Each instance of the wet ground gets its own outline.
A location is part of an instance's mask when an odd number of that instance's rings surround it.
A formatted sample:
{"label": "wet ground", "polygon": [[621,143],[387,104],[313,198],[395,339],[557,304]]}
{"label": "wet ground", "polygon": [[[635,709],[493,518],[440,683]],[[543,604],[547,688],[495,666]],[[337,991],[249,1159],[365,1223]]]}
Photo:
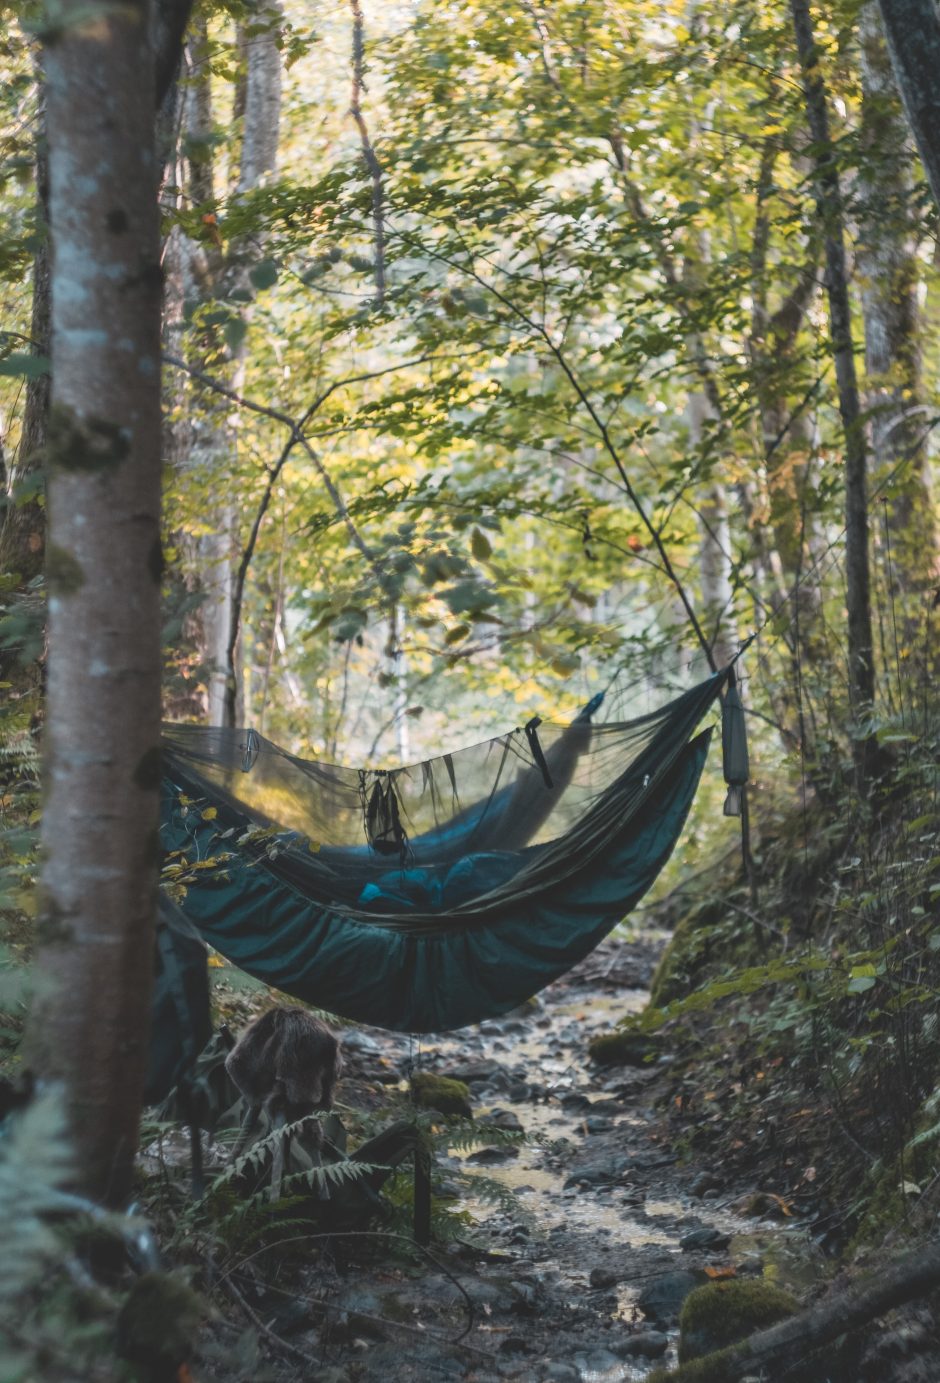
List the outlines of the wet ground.
{"label": "wet ground", "polygon": [[[624,1014],[641,1008],[662,938],[649,937],[608,941],[576,970],[519,1012],[421,1045],[405,1037],[365,1028],[345,1031],[348,1074],[345,1098],[388,1089],[414,1067],[466,1081],[481,1128],[481,1146],[443,1154],[438,1176],[453,1208],[466,1214],[458,1243],[432,1250],[432,1258],[341,1256],[327,1276],[311,1277],[309,1311],[295,1286],[287,1314],[269,1297],[275,1331],[322,1362],[317,1372],[299,1365],[278,1376],[385,1383],[410,1380],[518,1378],[573,1383],[613,1383],[642,1379],[654,1366],[674,1359],[678,1307],[690,1287],[719,1273],[758,1274],[801,1293],[825,1270],[808,1237],[797,1225],[746,1219],[732,1208],[741,1195],[761,1188],[726,1184],[719,1168],[687,1167],[662,1139],[653,1100],[657,1067],[600,1069],[587,1060],[587,1040]],[[517,1147],[489,1147],[486,1124],[523,1128],[530,1140]]]}

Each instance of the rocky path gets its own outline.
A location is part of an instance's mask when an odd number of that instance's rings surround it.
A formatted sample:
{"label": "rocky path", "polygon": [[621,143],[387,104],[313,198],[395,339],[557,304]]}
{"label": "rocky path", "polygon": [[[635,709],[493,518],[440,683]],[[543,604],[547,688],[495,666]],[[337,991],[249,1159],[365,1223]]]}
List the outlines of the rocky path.
{"label": "rocky path", "polygon": [[[708,1169],[683,1167],[661,1137],[652,1101],[657,1068],[600,1070],[587,1061],[587,1039],[627,1011],[642,1007],[660,939],[628,943],[610,940],[569,976],[519,1013],[420,1046],[394,1034],[358,1028],[345,1034],[349,1076],[342,1099],[386,1089],[413,1066],[467,1082],[480,1125],[522,1126],[533,1140],[512,1149],[488,1147],[445,1155],[442,1180],[467,1216],[466,1240],[414,1264],[354,1253],[334,1265],[327,1285],[319,1275],[314,1287],[333,1304],[297,1341],[327,1362],[317,1377],[328,1383],[395,1383],[415,1380],[512,1378],[575,1383],[619,1383],[644,1377],[658,1363],[674,1358],[677,1313],[684,1295],[710,1272],[760,1273],[783,1285],[804,1286],[818,1267],[798,1228],[742,1219],[730,1206],[753,1186],[729,1187]],[[492,1202],[499,1186],[514,1194],[517,1208]],[[475,1193],[473,1176],[487,1178],[487,1197]]]}

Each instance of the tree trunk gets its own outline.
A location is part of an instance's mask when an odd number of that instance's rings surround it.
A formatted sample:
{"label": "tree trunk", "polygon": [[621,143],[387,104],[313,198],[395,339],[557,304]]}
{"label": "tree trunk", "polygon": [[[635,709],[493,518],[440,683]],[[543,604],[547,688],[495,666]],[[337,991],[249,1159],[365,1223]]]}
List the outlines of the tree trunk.
{"label": "tree trunk", "polygon": [[[50,260],[47,230],[48,210],[48,160],[46,147],[45,112],[42,108],[37,117],[39,132],[36,145],[36,214],[38,242],[33,264],[32,307],[30,332],[33,353],[48,357],[50,352]],[[0,572],[16,572],[20,587],[26,587],[43,569],[45,538],[45,515],[37,497],[5,508],[0,519]],[[40,462],[46,438],[50,385],[49,374],[27,380],[23,424],[14,473],[13,495]]]}
{"label": "tree trunk", "polygon": [[935,203],[940,209],[940,13],[935,0],[877,0],[885,31],[899,92],[924,165]]}
{"label": "tree trunk", "polygon": [[146,0],[136,0],[88,19],[83,0],[63,0],[60,27],[45,47],[50,175],[53,385],[48,474],[49,521],[46,570],[49,596],[49,644],[42,894],[31,1041],[38,1074],[64,1088],[75,1161],[74,1184],[96,1199],[119,1205],[129,1192],[146,1064],[160,774],[160,264],[154,133],[154,80]]}
{"label": "tree trunk", "polygon": [[869,0],[860,15],[863,133],[866,156],[860,163],[861,239],[858,256],[865,335],[866,396],[876,480],[884,487],[894,583],[904,595],[923,593],[935,577],[938,544],[927,469],[925,408],[920,351],[921,325],[917,296],[920,271],[912,222],[913,172],[905,122],[898,103],[888,54],[874,0]]}
{"label": "tree trunk", "polygon": [[[203,610],[206,661],[209,667],[208,716],[210,724],[234,726],[239,707],[239,677],[233,601],[238,554],[237,511],[234,505],[221,504],[213,516],[214,534],[202,542],[202,558],[211,572],[205,583],[207,598]],[[237,189],[241,194],[255,189],[276,167],[279,138],[281,71],[277,37],[281,11],[277,0],[270,0],[245,39],[244,129]],[[209,427],[202,427],[201,463],[219,474],[220,486],[238,446],[238,429],[227,421],[232,411],[228,404],[224,413],[214,398],[209,404]],[[205,287],[215,287],[223,279],[226,296],[249,289],[247,246],[235,243],[226,263],[210,266]],[[246,337],[244,333],[229,355],[224,381],[239,393],[243,384],[247,359]],[[193,106],[192,115],[202,121],[206,119],[206,110]],[[258,254],[257,236],[252,243],[252,255]],[[209,101],[208,87],[204,84],[203,102]]]}
{"label": "tree trunk", "polygon": [[[802,72],[809,127],[814,147],[815,195],[823,230],[831,340],[844,436],[848,677],[851,706],[857,724],[871,716],[875,689],[870,594],[867,499],[867,453],[854,360],[844,238],[844,214],[837,166],[830,137],[826,94],[820,71],[808,0],[791,0],[791,11]],[[859,792],[864,793],[872,770],[873,741],[866,736],[853,740]]]}

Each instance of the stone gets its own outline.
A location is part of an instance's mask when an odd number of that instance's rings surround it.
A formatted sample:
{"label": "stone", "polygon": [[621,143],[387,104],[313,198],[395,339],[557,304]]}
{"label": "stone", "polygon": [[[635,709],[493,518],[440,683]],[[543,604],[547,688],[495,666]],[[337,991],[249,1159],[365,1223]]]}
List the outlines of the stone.
{"label": "stone", "polygon": [[614,1270],[600,1266],[594,1268],[590,1271],[589,1278],[590,1285],[595,1288],[602,1289],[614,1286],[619,1280],[620,1274]]}
{"label": "stone", "polygon": [[576,1366],[562,1362],[555,1362],[544,1365],[540,1376],[544,1383],[580,1383],[582,1375],[580,1371]]}
{"label": "stone", "polygon": [[588,1115],[584,1121],[584,1126],[587,1134],[594,1135],[610,1131],[614,1126],[613,1120],[607,1117],[600,1115]]}
{"label": "stone", "polygon": [[682,1270],[676,1270],[660,1274],[653,1278],[644,1286],[637,1300],[637,1306],[646,1318],[660,1324],[671,1324],[677,1320],[683,1304],[688,1295],[706,1280],[705,1273]]}
{"label": "stone", "polygon": [[480,1117],[479,1124],[489,1125],[512,1132],[524,1133],[524,1126],[514,1111],[501,1109],[494,1109]]}
{"label": "stone", "polygon": [[564,1183],[565,1188],[574,1187],[579,1188],[612,1184],[620,1181],[632,1163],[630,1157],[622,1154],[612,1154],[607,1156],[578,1164],[572,1168]]}
{"label": "stone", "polygon": [[717,1190],[720,1183],[714,1174],[706,1171],[701,1173],[694,1179],[689,1188],[689,1194],[697,1198],[702,1198],[709,1190]]}
{"label": "stone", "polygon": [[679,1241],[679,1245],[682,1250],[687,1252],[696,1251],[718,1251],[727,1247],[730,1242],[731,1235],[713,1228],[701,1227],[690,1231],[682,1236]]}
{"label": "stone", "polygon": [[342,1029],[341,1042],[343,1052],[361,1055],[376,1056],[383,1054],[383,1049],[380,1043],[368,1034],[356,1028]]}
{"label": "stone", "polygon": [[515,1146],[498,1146],[494,1147],[483,1147],[469,1154],[465,1161],[472,1164],[482,1165],[503,1163],[519,1156],[519,1148]]}
{"label": "stone", "polygon": [[662,1332],[650,1330],[627,1336],[624,1340],[616,1345],[617,1352],[623,1357],[633,1357],[658,1358],[665,1354],[668,1348],[669,1342],[668,1336]]}

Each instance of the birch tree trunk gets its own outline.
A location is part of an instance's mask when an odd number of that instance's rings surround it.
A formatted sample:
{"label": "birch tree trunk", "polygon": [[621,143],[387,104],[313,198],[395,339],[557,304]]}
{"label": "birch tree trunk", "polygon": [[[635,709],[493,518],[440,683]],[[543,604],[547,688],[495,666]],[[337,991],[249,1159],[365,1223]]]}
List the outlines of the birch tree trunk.
{"label": "birch tree trunk", "polygon": [[935,579],[937,539],[927,467],[925,405],[921,363],[921,323],[917,295],[920,272],[911,213],[914,178],[906,127],[897,99],[888,53],[874,0],[862,8],[860,22],[863,111],[862,133],[867,157],[860,161],[861,240],[858,256],[865,335],[866,398],[876,479],[884,485],[894,581],[904,595],[924,591]]}
{"label": "birch tree trunk", "polygon": [[[276,169],[280,127],[281,71],[277,36],[281,12],[278,0],[268,0],[262,13],[263,28],[254,19],[251,32],[245,39],[246,71],[244,90],[244,129],[237,192],[244,193],[254,190]],[[221,505],[216,517],[214,537],[207,542],[207,554],[214,568],[213,586],[205,613],[207,655],[211,668],[209,688],[209,722],[216,725],[235,725],[238,703],[238,676],[233,597],[238,556],[237,513],[234,505]],[[248,285],[247,247],[236,244],[223,271],[228,294],[245,291]],[[234,422],[216,430],[214,442],[215,457],[209,460],[220,473],[238,444],[237,416]],[[247,359],[245,334],[230,353],[228,375],[235,392],[241,392]]]}
{"label": "birch tree trunk", "polygon": [[49,598],[49,642],[42,892],[31,1043],[39,1076],[64,1086],[79,1189],[96,1198],[118,1205],[129,1191],[146,1066],[160,773],[160,264],[154,133],[154,81],[146,0],[90,15],[82,0],[64,0],[45,51],[50,172],[53,391],[49,441],[47,579]]}

